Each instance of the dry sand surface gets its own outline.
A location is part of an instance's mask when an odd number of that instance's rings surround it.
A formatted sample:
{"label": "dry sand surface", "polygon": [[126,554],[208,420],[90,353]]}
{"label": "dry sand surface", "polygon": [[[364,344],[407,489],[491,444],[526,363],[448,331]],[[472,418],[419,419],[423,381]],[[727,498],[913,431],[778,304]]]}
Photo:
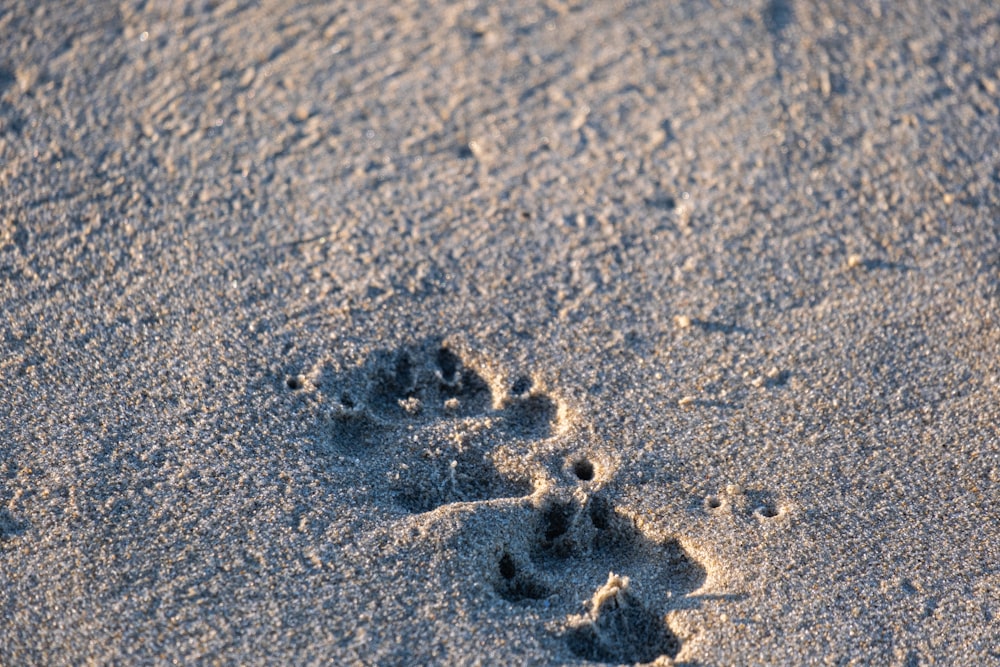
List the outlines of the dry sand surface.
{"label": "dry sand surface", "polygon": [[0,664],[415,664],[1000,665],[1000,6],[992,0],[808,2],[804,0],[355,2],[0,0]]}

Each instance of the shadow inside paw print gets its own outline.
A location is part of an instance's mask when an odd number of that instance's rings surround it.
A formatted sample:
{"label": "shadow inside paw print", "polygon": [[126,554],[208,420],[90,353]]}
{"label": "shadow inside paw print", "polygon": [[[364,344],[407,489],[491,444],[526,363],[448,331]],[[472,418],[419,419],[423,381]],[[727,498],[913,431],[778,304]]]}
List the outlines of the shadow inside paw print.
{"label": "shadow inside paw print", "polygon": [[552,590],[534,573],[532,564],[517,561],[510,553],[504,552],[498,563],[498,578],[494,578],[494,588],[500,596],[511,602],[518,602],[524,600],[537,600],[547,598],[552,594]]}
{"label": "shadow inside paw print", "polygon": [[477,372],[465,366],[457,355],[445,346],[429,354],[420,354],[419,350],[403,349],[377,360],[375,366],[366,404],[371,412],[384,420],[421,422],[449,418],[460,418],[484,414],[492,408],[492,393],[488,384]]}
{"label": "shadow inside paw print", "polygon": [[426,512],[450,503],[479,501],[526,496],[531,492],[531,485],[525,481],[511,480],[504,477],[480,450],[465,447],[461,452],[454,448],[442,449],[425,449],[422,456],[403,464],[404,468],[392,484],[397,503],[405,509],[414,513]]}
{"label": "shadow inside paw print", "polygon": [[551,397],[532,389],[530,380],[517,379],[510,393],[498,397],[488,381],[453,349],[433,339],[419,344],[374,354],[354,375],[332,379],[338,404],[331,416],[329,434],[333,450],[358,458],[377,457],[391,466],[390,483],[397,504],[412,512],[426,512],[445,504],[525,496],[532,491],[527,480],[508,480],[493,464],[488,453],[501,441],[535,440],[551,436],[556,431],[558,405]]}
{"label": "shadow inside paw print", "polygon": [[514,396],[505,402],[503,429],[514,437],[520,437],[528,439],[543,439],[552,436],[558,423],[558,406],[554,400],[543,394],[522,396]]}
{"label": "shadow inside paw print", "polygon": [[567,642],[571,651],[578,657],[595,662],[651,662],[663,655],[675,657],[680,650],[680,642],[661,617],[651,611],[630,589],[629,578],[609,573],[608,581],[597,590],[589,603],[590,609],[586,615],[577,618],[577,624],[573,626],[567,635]]}
{"label": "shadow inside paw print", "polygon": [[[663,655],[675,657],[680,649],[680,642],[665,621],[665,614],[679,597],[698,589],[705,581],[706,571],[675,539],[657,540],[644,534],[631,518],[621,513],[608,501],[597,495],[568,497],[548,497],[535,510],[534,537],[524,555],[511,548],[504,549],[494,572],[488,577],[500,597],[512,602],[523,602],[546,597],[568,619],[567,646],[576,657],[599,662],[649,662]],[[597,588],[585,614],[579,615],[578,591]],[[627,572],[630,576],[617,575],[613,572]],[[632,586],[631,581],[639,582],[640,587]]]}

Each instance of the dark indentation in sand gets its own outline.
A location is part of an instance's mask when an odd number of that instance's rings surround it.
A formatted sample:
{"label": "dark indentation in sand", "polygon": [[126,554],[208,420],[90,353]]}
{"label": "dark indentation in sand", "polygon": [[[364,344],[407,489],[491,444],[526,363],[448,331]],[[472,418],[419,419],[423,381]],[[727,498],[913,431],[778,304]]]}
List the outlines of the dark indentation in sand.
{"label": "dark indentation in sand", "polygon": [[778,508],[773,505],[768,504],[766,505],[762,505],[755,509],[755,513],[761,517],[766,519],[773,518],[778,516],[779,512]]}
{"label": "dark indentation in sand", "polygon": [[557,501],[548,506],[543,512],[543,526],[542,531],[543,539],[542,546],[547,549],[554,547],[556,540],[566,534],[575,515],[576,509],[570,502]]}
{"label": "dark indentation in sand", "polygon": [[516,397],[522,397],[528,393],[532,386],[532,381],[530,377],[525,376],[521,376],[514,380],[511,386],[511,394]]}
{"label": "dark indentation in sand", "polygon": [[[592,550],[614,554],[616,561],[624,556],[630,558],[639,552],[635,551],[646,539],[636,527],[632,519],[619,513],[610,502],[599,496],[591,497],[588,507],[589,518],[596,531],[592,539]],[[660,546],[658,550],[668,552],[671,559],[676,560],[678,546],[674,541]]]}
{"label": "dark indentation in sand", "polygon": [[574,462],[573,467],[574,474],[580,481],[589,481],[593,480],[595,472],[593,464],[585,458],[581,458]]}
{"label": "dark indentation in sand", "polygon": [[444,382],[440,388],[441,395],[447,398],[454,398],[460,401],[456,413],[467,416],[487,413],[492,408],[492,393],[488,384],[479,374],[469,369],[464,369],[455,374],[455,379],[452,383]]}
{"label": "dark indentation in sand", "polygon": [[762,490],[746,490],[745,495],[749,505],[753,510],[753,514],[760,519],[765,520],[775,519],[781,513],[778,501],[772,493]]}
{"label": "dark indentation in sand", "polygon": [[649,609],[640,598],[631,592],[628,579],[611,574],[606,584],[597,590],[592,601],[585,622],[570,629],[566,638],[568,647],[576,657],[595,662],[626,663],[640,663],[651,662],[662,656],[675,657],[680,649],[680,641],[667,625],[662,616]]}
{"label": "dark indentation in sand", "polygon": [[385,386],[390,389],[394,390],[397,398],[404,398],[409,396],[415,388],[416,379],[413,360],[408,351],[401,351],[396,357],[393,377],[391,383]]}
{"label": "dark indentation in sand", "polygon": [[606,530],[611,527],[614,515],[614,510],[610,503],[599,497],[593,497],[589,505],[589,516],[594,527],[600,530]]}
{"label": "dark indentation in sand", "polygon": [[397,501],[406,510],[416,513],[427,512],[449,503],[478,501],[526,496],[531,492],[530,484],[506,479],[477,449],[467,448],[461,452],[447,451],[431,458],[421,458],[408,462],[394,485]]}
{"label": "dark indentation in sand", "polygon": [[437,351],[436,360],[442,382],[450,386],[456,384],[459,380],[459,369],[461,365],[461,361],[457,355],[449,349],[442,347]]}
{"label": "dark indentation in sand", "polygon": [[[554,496],[542,500],[538,508],[535,543],[527,555],[536,568],[544,572],[558,610],[566,615],[570,626],[565,636],[570,652],[578,658],[601,662],[649,662],[661,656],[677,656],[681,643],[665,621],[665,613],[679,603],[680,597],[697,589],[705,581],[706,569],[690,556],[676,539],[657,540],[648,536],[636,525],[635,520],[619,511],[610,500],[600,495],[574,495],[567,497]],[[581,590],[592,590],[599,586],[590,605],[581,617],[577,601]],[[628,576],[643,584],[639,590],[629,587]],[[566,590],[577,590],[575,595],[562,595]],[[620,572],[623,576],[608,576],[608,572]]]}
{"label": "dark indentation in sand", "polygon": [[372,378],[365,403],[367,408],[382,420],[401,423],[430,422],[450,418],[475,416],[487,413],[492,407],[492,393],[487,382],[476,372],[465,364],[459,355],[447,347],[426,344],[398,350],[393,354],[382,353],[369,363]]}
{"label": "dark indentation in sand", "polygon": [[294,390],[300,390],[303,386],[303,382],[299,377],[295,376],[291,376],[286,379],[286,385],[289,389]]}
{"label": "dark indentation in sand", "polygon": [[555,429],[558,411],[556,402],[544,394],[532,393],[531,380],[516,380],[524,394],[506,398],[503,407],[496,410],[494,394],[488,382],[451,347],[434,338],[393,350],[377,351],[354,373],[313,380],[321,396],[330,390],[340,399],[330,415],[328,432],[331,451],[351,455],[358,462],[374,456],[390,471],[388,484],[383,487],[390,502],[412,512],[426,512],[450,503],[482,501],[530,495],[532,488],[526,480],[511,479],[495,468],[488,450],[506,440],[548,437]]}
{"label": "dark indentation in sand", "polygon": [[693,591],[705,578],[704,568],[690,558],[676,540],[657,542],[650,540],[637,528],[633,519],[620,513],[609,501],[600,496],[591,496],[582,507],[576,500],[549,499],[540,507],[535,554],[536,559],[540,564],[547,559],[583,558],[589,561],[605,560],[609,569],[649,557],[671,565],[669,577],[676,580],[670,585]]}
{"label": "dark indentation in sand", "polygon": [[375,379],[369,395],[367,403],[372,411],[376,412],[396,415],[401,413],[400,402],[410,397],[414,389],[415,378],[413,371],[413,362],[406,350],[397,353],[390,362],[386,363],[377,369]]}
{"label": "dark indentation in sand", "polygon": [[502,577],[507,580],[513,579],[516,574],[516,568],[512,558],[509,554],[504,554],[499,563],[499,570]]}
{"label": "dark indentation in sand", "polygon": [[543,394],[535,394],[522,398],[515,399],[505,404],[504,415],[505,429],[512,434],[521,437],[537,439],[549,437],[555,430],[558,417],[558,406],[554,400]]}
{"label": "dark indentation in sand", "polygon": [[547,586],[536,578],[524,564],[517,563],[510,553],[505,552],[501,557],[498,564],[499,579],[495,581],[494,588],[501,597],[511,602],[544,599],[552,593]]}

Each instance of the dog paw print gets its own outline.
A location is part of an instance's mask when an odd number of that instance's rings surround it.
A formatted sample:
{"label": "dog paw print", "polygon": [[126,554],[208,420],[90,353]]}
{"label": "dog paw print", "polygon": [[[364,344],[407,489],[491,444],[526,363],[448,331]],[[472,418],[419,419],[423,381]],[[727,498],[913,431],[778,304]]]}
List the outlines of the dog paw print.
{"label": "dog paw print", "polygon": [[[463,356],[453,347],[436,339],[374,354],[355,371],[314,382],[297,377],[288,389],[317,388],[319,402],[331,405],[323,430],[324,449],[356,462],[375,494],[412,513],[424,513],[453,503],[481,503],[466,511],[516,513],[511,521],[490,522],[490,536],[474,536],[475,570],[487,581],[499,604],[528,605],[563,639],[566,655],[593,662],[648,662],[678,656],[682,642],[667,622],[667,613],[690,604],[680,600],[703,585],[707,569],[674,538],[665,538],[650,532],[611,500],[606,490],[612,481],[600,457],[576,456],[562,461],[562,482],[553,480],[544,469],[498,469],[496,461],[509,466],[526,452],[549,452],[568,431],[560,404],[527,375],[501,379]],[[385,474],[389,484],[370,477]],[[543,448],[533,445],[551,439]]]}
{"label": "dog paw print", "polygon": [[330,444],[334,451],[354,457],[379,457],[390,466],[390,484],[397,504],[412,512],[426,512],[448,503],[478,501],[529,495],[532,489],[528,480],[511,478],[498,471],[489,456],[498,445],[521,441],[533,441],[549,437],[559,429],[558,404],[525,376],[513,380],[506,391],[500,391],[452,348],[434,340],[373,355],[353,377],[334,379],[337,399],[328,429]]}
{"label": "dog paw print", "polygon": [[571,628],[567,635],[567,641],[570,649],[577,657],[596,662],[651,662],[664,655],[675,657],[680,649],[679,641],[660,616],[650,610],[630,588],[629,578],[617,575],[611,572],[605,585],[599,587],[588,604],[588,612],[571,620]]}
{"label": "dog paw print", "polygon": [[441,346],[431,354],[423,354],[421,350],[403,349],[377,360],[373,369],[365,404],[371,413],[385,423],[403,424],[432,422],[447,419],[479,416],[487,413],[492,408],[492,393],[488,384],[478,373],[465,366],[460,358],[449,348]]}
{"label": "dog paw print", "polygon": [[[487,575],[496,593],[507,602],[530,604],[535,600],[546,599],[550,609],[565,620],[567,649],[576,657],[595,662],[650,662],[662,656],[676,657],[682,644],[666,622],[666,613],[677,606],[679,598],[699,588],[706,580],[706,569],[674,539],[659,540],[643,532],[633,520],[600,495],[579,489],[569,494],[553,493],[541,499],[533,510],[533,539],[508,542],[500,548],[494,571]],[[597,588],[582,613],[579,607],[580,593]]]}

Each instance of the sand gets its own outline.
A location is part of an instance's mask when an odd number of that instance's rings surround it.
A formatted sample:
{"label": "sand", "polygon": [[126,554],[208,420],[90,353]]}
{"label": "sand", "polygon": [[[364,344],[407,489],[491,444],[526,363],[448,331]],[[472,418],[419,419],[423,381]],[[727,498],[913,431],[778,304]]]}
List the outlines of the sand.
{"label": "sand", "polygon": [[378,664],[991,665],[1000,664],[1000,11],[995,2],[651,2],[276,2],[7,2],[0,6],[0,664]]}

